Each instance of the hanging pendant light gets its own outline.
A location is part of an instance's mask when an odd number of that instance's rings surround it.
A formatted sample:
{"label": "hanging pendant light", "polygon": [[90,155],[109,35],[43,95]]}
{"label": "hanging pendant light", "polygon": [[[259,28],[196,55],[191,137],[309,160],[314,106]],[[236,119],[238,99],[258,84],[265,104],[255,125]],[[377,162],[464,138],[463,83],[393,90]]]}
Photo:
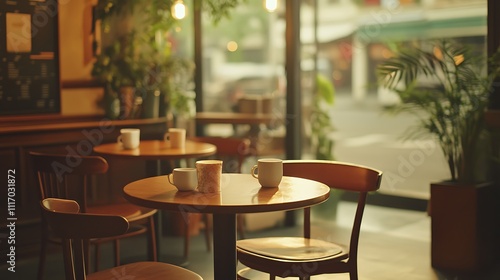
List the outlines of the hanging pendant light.
{"label": "hanging pendant light", "polygon": [[178,0],[176,1],[175,1],[171,8],[171,12],[172,16],[173,17],[178,20],[183,19],[186,15],[186,7],[182,0]]}
{"label": "hanging pendant light", "polygon": [[264,0],[264,6],[268,12],[273,12],[277,10],[278,6],[278,0]]}

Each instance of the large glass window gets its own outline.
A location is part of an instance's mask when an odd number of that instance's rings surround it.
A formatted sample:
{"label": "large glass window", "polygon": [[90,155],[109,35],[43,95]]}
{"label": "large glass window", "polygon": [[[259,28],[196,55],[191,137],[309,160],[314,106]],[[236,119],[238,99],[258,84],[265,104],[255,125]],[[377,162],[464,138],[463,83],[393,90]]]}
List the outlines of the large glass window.
{"label": "large glass window", "polygon": [[252,140],[252,149],[258,149],[260,156],[264,154],[263,149],[271,150],[277,148],[277,156],[281,156],[284,151],[283,141],[285,136],[283,123],[285,92],[284,58],[285,60],[284,13],[283,7],[279,7],[276,11],[270,12],[265,8],[262,1],[243,1],[240,6],[231,11],[230,17],[223,19],[215,25],[210,22],[210,15],[203,14],[204,23],[202,32],[203,56],[203,111],[216,112],[231,112],[272,115],[273,120],[271,124],[236,125],[226,124],[205,125],[205,133],[209,135],[226,136],[245,136]]}
{"label": "large glass window", "polygon": [[[378,87],[375,69],[380,62],[388,58],[395,44],[405,43],[417,45],[436,38],[451,38],[473,46],[486,55],[486,20],[487,12],[486,1],[405,0],[345,1],[320,1],[319,26],[319,57],[325,57],[331,66],[331,77],[336,87],[336,104],[332,111],[333,123],[336,129],[332,136],[335,141],[335,155],[338,160],[349,161],[376,167],[385,172],[380,192],[389,194],[421,198],[429,198],[429,183],[439,181],[450,177],[446,162],[438,145],[431,137],[425,139],[404,141],[403,137],[408,129],[415,125],[417,121],[412,115],[400,114],[396,116],[385,113],[384,108],[400,101],[396,95]],[[331,34],[322,33],[321,29],[330,30]]]}
{"label": "large glass window", "polygon": [[[315,1],[301,1],[301,51],[302,87],[301,92],[304,120],[304,141],[303,158],[312,158],[316,156],[311,150],[311,106],[316,86],[312,74],[320,74],[335,87],[335,105],[327,109],[335,130],[327,136],[334,141],[333,157],[338,160],[364,164],[378,168],[385,172],[381,193],[422,198],[429,198],[429,183],[449,178],[447,166],[441,151],[433,139],[403,141],[402,137],[408,128],[415,125],[417,120],[413,116],[402,114],[395,116],[385,113],[384,108],[400,101],[396,96],[378,87],[375,69],[379,63],[389,57],[393,46],[400,43],[416,44],[436,38],[454,38],[485,50],[487,5],[486,1],[416,0],[319,0]],[[271,97],[274,102],[268,110],[277,115],[284,114],[286,89],[285,78],[285,32],[284,1],[279,1],[280,6],[277,11],[270,13],[263,7],[262,1],[247,1],[231,12],[230,19],[224,19],[215,26],[209,23],[209,16],[203,15],[203,45],[204,111],[242,111],[238,100],[244,97],[251,99],[261,99]],[[207,133],[227,136],[241,133],[241,128],[229,125],[213,125],[208,128]],[[269,134],[284,137],[283,124],[259,128]]]}

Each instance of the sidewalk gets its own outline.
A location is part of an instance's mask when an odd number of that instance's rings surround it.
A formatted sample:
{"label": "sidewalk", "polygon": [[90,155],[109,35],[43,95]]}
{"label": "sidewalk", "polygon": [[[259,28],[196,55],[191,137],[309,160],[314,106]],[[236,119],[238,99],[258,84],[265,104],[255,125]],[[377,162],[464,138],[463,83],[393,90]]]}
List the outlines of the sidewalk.
{"label": "sidewalk", "polygon": [[417,124],[416,118],[407,114],[392,115],[384,111],[383,107],[379,105],[375,95],[369,95],[361,102],[357,102],[344,92],[336,95],[334,108],[332,112],[334,126],[336,130],[332,136],[335,141],[334,155],[337,160],[363,164],[382,170],[384,173],[380,193],[423,199],[429,199],[429,186],[431,182],[439,181],[445,179],[449,176],[447,165],[440,149],[434,141],[428,137],[417,140],[404,141],[405,132]]}

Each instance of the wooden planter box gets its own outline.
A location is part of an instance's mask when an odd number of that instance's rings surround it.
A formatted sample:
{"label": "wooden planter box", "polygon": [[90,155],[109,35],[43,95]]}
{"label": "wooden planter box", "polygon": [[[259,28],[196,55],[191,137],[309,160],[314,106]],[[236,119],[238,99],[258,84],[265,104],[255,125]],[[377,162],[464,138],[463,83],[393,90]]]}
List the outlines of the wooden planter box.
{"label": "wooden planter box", "polygon": [[431,217],[431,259],[432,267],[446,271],[461,273],[475,272],[490,266],[499,260],[499,235],[500,212],[499,208],[500,202],[498,186],[490,183],[475,185],[465,185],[459,186],[449,182],[431,183],[430,213]]}

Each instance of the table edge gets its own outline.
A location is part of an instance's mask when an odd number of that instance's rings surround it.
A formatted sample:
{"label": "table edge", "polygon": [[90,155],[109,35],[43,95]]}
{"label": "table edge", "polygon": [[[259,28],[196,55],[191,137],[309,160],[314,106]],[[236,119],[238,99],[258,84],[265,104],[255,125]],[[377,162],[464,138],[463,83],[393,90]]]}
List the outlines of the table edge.
{"label": "table edge", "polygon": [[[203,143],[213,146],[213,151],[206,152],[186,155],[178,154],[180,155],[138,155],[122,154],[110,153],[103,151],[99,151],[95,148],[99,146],[93,147],[93,152],[98,155],[118,158],[129,159],[155,160],[164,159],[185,159],[190,158],[205,157],[210,156],[216,154],[217,150],[216,146],[210,143]],[[201,143],[199,142],[186,139],[188,141],[195,143]],[[141,140],[144,141],[163,141],[161,140]],[[100,145],[112,144],[116,143],[111,142],[109,143],[104,143]]]}
{"label": "table edge", "polygon": [[[150,208],[172,211],[177,211],[193,213],[233,214],[256,213],[268,212],[287,211],[311,207],[322,203],[328,200],[330,196],[330,191],[326,191],[324,195],[309,199],[295,202],[291,202],[279,204],[265,205],[259,205],[259,207],[255,207],[255,205],[234,205],[216,206],[206,205],[202,208],[196,204],[188,204],[172,203],[166,204],[162,202],[148,201],[128,195],[125,190],[128,184],[122,189],[122,194],[125,199],[130,202],[137,205]],[[293,177],[300,179],[314,181],[314,180],[297,177]],[[329,190],[331,189],[327,185],[323,184]],[[289,178],[294,176],[285,176]],[[168,175],[160,175],[164,177]],[[321,184],[323,183],[319,182],[317,183]]]}

